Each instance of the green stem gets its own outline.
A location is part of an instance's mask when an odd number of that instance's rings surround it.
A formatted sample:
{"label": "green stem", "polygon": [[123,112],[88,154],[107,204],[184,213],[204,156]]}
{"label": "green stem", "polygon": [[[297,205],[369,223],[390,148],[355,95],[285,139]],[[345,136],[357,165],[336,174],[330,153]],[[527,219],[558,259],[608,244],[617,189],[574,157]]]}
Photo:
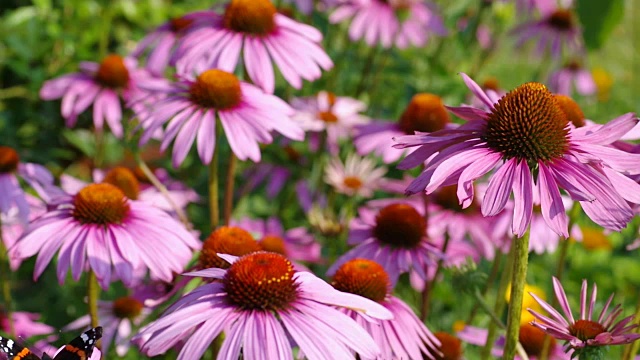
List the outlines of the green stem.
{"label": "green stem", "polygon": [[181,221],[187,228],[191,228],[191,224],[190,224],[186,215],[184,211],[174,202],[167,189],[159,180],[151,170],[142,159],[137,151],[134,155],[138,166],[145,175],[154,186],[165,198],[169,203],[171,207],[176,213],[178,217]]}
{"label": "green stem", "polygon": [[[514,259],[515,250],[514,246],[511,246],[503,272],[498,286],[495,305],[494,306],[494,314],[502,314],[506,304],[505,293],[511,276],[512,266]],[[486,343],[481,352],[481,359],[486,360],[491,358],[491,352],[498,335],[498,330],[496,324],[492,322],[489,325]],[[515,238],[511,241],[514,242]]]}
{"label": "green stem", "polygon": [[378,53],[378,46],[371,47],[371,49],[367,57],[361,74],[360,79],[355,92],[354,97],[357,98],[360,96],[365,89],[366,85],[371,74],[374,66],[375,59]]}
{"label": "green stem", "polygon": [[[500,265],[502,258],[502,253],[498,252],[494,258],[491,271],[481,293],[483,297],[485,296],[496,278],[500,269]],[[472,308],[469,316],[465,324],[471,324],[476,314],[479,307],[477,303]]]}
{"label": "green stem", "polygon": [[88,275],[88,285],[87,289],[88,295],[88,308],[91,324],[92,327],[96,327],[99,325],[98,308],[98,301],[100,290],[96,275],[92,269],[90,269]]}
{"label": "green stem", "polygon": [[100,169],[103,165],[104,159],[105,148],[104,129],[96,129],[95,134],[95,144],[94,165],[93,163],[94,168]]}
{"label": "green stem", "polygon": [[9,334],[12,338],[16,338],[13,315],[13,303],[11,293],[11,274],[7,248],[5,247],[2,231],[2,220],[0,217],[0,280],[2,283],[2,294],[4,302],[6,316],[9,326]]}
{"label": "green stem", "polygon": [[[443,266],[444,258],[438,260],[433,278],[425,283],[425,286],[421,294],[420,319],[425,321],[429,312],[430,298],[433,288],[437,278],[442,270]],[[442,253],[445,254],[447,250],[449,243],[450,238],[446,232],[444,242],[442,249]]]}
{"label": "green stem", "polygon": [[220,216],[219,211],[219,205],[218,172],[219,144],[216,144],[212,160],[209,166],[209,180],[208,184],[209,198],[210,220],[211,226],[211,231],[213,231],[218,227],[219,223]]}
{"label": "green stem", "polygon": [[528,260],[529,236],[531,235],[528,228],[522,239],[515,239],[512,245],[515,249],[511,283],[511,293],[508,312],[507,331],[506,329],[505,347],[503,359],[509,360],[514,358],[516,350],[516,345],[518,341],[521,315],[526,279]]}
{"label": "green stem", "polygon": [[230,220],[233,207],[233,193],[235,181],[235,171],[237,162],[237,158],[232,151],[230,154],[227,171],[226,178],[224,200],[224,225],[229,225]]}
{"label": "green stem", "polygon": [[218,358],[218,355],[223,343],[224,339],[224,333],[220,333],[213,341],[210,346],[211,351],[212,355],[211,359],[214,360]]}
{"label": "green stem", "polygon": [[[627,345],[626,344],[624,351],[622,359],[625,360],[633,360],[638,352],[640,348],[640,341],[636,341],[632,343]],[[640,318],[640,297],[638,297],[638,302],[636,306],[635,319],[636,323]],[[640,326],[632,331],[636,333],[640,333]]]}

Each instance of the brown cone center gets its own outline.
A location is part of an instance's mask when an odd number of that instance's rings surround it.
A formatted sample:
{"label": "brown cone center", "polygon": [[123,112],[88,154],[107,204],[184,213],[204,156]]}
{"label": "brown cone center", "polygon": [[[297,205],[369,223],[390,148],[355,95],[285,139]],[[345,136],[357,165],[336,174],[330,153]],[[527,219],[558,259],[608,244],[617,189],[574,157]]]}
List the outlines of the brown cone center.
{"label": "brown cone center", "polygon": [[557,94],[553,94],[560,107],[567,117],[568,121],[572,123],[576,127],[581,127],[586,124],[585,120],[585,116],[579,105],[571,98],[565,95]]}
{"label": "brown cone center", "polygon": [[285,241],[282,237],[275,235],[271,234],[267,234],[260,240],[259,245],[262,250],[279,254],[286,255]]}
{"label": "brown cone center", "polygon": [[279,254],[264,252],[260,252],[247,255],[239,259],[230,266],[223,280],[225,290],[231,303],[245,310],[254,310],[275,311],[289,308],[291,303],[297,299],[298,293],[298,285],[293,278],[294,272],[292,263],[283,256]]}
{"label": "brown cone center", "polygon": [[84,224],[97,224],[101,225],[116,224],[121,224],[128,214],[129,207],[127,198],[121,190],[113,185],[105,183],[91,184],[85,187],[76,194],[73,200],[74,207],[72,215],[78,221]]}
{"label": "brown cone center", "polygon": [[426,223],[424,218],[416,209],[409,205],[405,204],[393,204],[387,206],[380,210],[376,217],[376,223],[372,233],[376,239],[385,244],[394,247],[412,248],[418,245],[422,240],[426,233]]}
{"label": "brown cone center", "polygon": [[558,9],[553,13],[549,16],[547,20],[548,24],[559,31],[569,31],[573,29],[575,25],[574,16],[572,11],[568,9]]}
{"label": "brown cone center", "polygon": [[0,146],[0,174],[7,173],[11,173],[16,171],[19,163],[19,156],[17,152],[13,148],[5,146]]}
{"label": "brown cone center", "polygon": [[333,278],[332,284],[337,290],[362,296],[379,303],[385,299],[391,288],[391,283],[388,275],[382,266],[374,261],[366,259],[353,259],[342,265],[336,272]]}
{"label": "brown cone center", "polygon": [[143,307],[143,303],[140,301],[132,297],[123,297],[116,299],[113,303],[113,312],[116,317],[123,319],[133,319],[137,317],[141,314]]}
{"label": "brown cone center", "polygon": [[175,33],[181,33],[188,29],[194,21],[192,19],[188,19],[184,17],[177,17],[179,18],[174,18],[170,20],[170,23],[171,31]]}
{"label": "brown cone center", "polygon": [[514,158],[526,160],[531,168],[535,167],[539,161],[548,161],[563,156],[568,147],[568,118],[551,92],[543,84],[531,82],[522,85],[508,93],[499,100],[494,109],[490,114],[484,139],[490,148],[503,154],[503,158],[508,159]]}
{"label": "brown cone center", "polygon": [[192,101],[201,106],[207,108],[212,108],[218,110],[224,110],[232,108],[238,105],[241,101],[242,96],[240,82],[236,76],[230,73],[216,69],[210,69],[200,74],[196,80],[191,86],[189,91]]}
{"label": "brown cone center", "polygon": [[124,193],[126,197],[133,200],[137,200],[139,194],[140,188],[138,180],[133,172],[127,168],[123,167],[115,167],[108,172],[105,176],[103,183],[108,183],[113,185],[119,188]]}
{"label": "brown cone center", "polygon": [[440,188],[430,196],[434,203],[447,210],[448,210],[460,213],[470,213],[478,211],[479,207],[475,201],[468,207],[464,209],[462,207],[459,203],[459,200],[457,194],[457,185],[448,185]]}
{"label": "brown cone center", "polygon": [[222,259],[216,254],[227,254],[237,256],[241,256],[261,250],[260,246],[248,231],[238,227],[228,226],[224,226],[213,231],[209,237],[204,242],[199,258],[199,263],[202,268],[221,268],[225,269],[229,267],[229,263]]}
{"label": "brown cone center", "polygon": [[232,0],[227,7],[225,12],[223,21],[226,28],[237,32],[246,33],[251,35],[260,36],[266,35],[270,33],[276,28],[275,17],[277,11],[274,5],[269,0]]}
{"label": "brown cone center", "polygon": [[436,95],[427,93],[421,93],[414,96],[402,115],[399,122],[400,129],[407,134],[414,134],[415,131],[426,132],[433,132],[443,129],[450,121],[449,115],[440,97]]}
{"label": "brown cone center", "polygon": [[363,182],[359,177],[353,176],[346,176],[343,181],[344,186],[348,188],[353,190],[357,190],[361,188],[363,184]]}
{"label": "brown cone center", "polygon": [[[542,330],[532,325],[528,324],[524,324],[520,326],[519,336],[519,340],[523,347],[526,353],[530,356],[534,356],[539,357],[543,350],[546,333]],[[550,336],[550,348],[555,347],[556,340]]]}
{"label": "brown cone center", "polygon": [[98,70],[94,78],[101,84],[106,87],[117,89],[126,87],[129,80],[129,72],[124,62],[124,60],[120,55],[111,54],[104,58],[100,65]]}
{"label": "brown cone center", "polygon": [[583,341],[594,339],[598,335],[607,331],[604,326],[596,322],[588,320],[579,320],[570,326],[569,330],[572,335],[578,338]]}
{"label": "brown cone center", "polygon": [[440,341],[441,345],[438,349],[443,355],[433,354],[436,360],[461,360],[463,352],[461,341],[456,337],[450,334],[443,332],[437,332],[433,335]]}

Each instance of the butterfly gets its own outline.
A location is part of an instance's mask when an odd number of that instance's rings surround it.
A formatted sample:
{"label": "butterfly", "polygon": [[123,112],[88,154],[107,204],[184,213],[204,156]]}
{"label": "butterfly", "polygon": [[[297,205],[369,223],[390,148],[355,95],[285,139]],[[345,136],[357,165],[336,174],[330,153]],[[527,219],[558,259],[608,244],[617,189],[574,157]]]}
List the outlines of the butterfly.
{"label": "butterfly", "polygon": [[7,355],[9,360],[87,360],[92,354],[97,341],[102,337],[102,327],[96,327],[85,332],[68,343],[59,353],[52,358],[46,354],[43,355],[42,359],[35,355],[27,348],[21,346],[11,339],[0,336],[0,354],[3,353]]}

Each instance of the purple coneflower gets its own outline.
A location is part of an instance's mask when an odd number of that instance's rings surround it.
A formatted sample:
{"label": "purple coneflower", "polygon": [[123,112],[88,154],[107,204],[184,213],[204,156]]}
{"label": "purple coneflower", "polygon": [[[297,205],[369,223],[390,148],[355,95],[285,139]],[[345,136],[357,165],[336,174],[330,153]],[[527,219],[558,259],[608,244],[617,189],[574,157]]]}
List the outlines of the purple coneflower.
{"label": "purple coneflower", "polygon": [[141,80],[149,77],[148,72],[136,68],[136,60],[129,58],[123,58],[119,55],[111,54],[104,58],[101,63],[85,62],[80,63],[80,72],[64,75],[55,79],[45,82],[40,91],[40,97],[44,100],[51,100],[62,98],[61,112],[66,121],[66,127],[75,127],[78,115],[85,111],[93,103],[93,119],[96,130],[101,131],[106,120],[113,134],[119,138],[123,136],[122,118],[121,97],[126,103],[142,95],[136,84]]}
{"label": "purple coneflower", "polygon": [[356,126],[354,140],[354,144],[359,154],[364,156],[372,153],[382,157],[383,162],[388,164],[396,161],[402,157],[408,151],[392,147],[395,143],[393,137],[405,135],[413,135],[416,131],[421,132],[433,132],[445,128],[450,122],[450,117],[440,97],[436,95],[428,93],[420,93],[413,96],[410,102],[397,123],[377,122]]}
{"label": "purple coneflower", "polygon": [[424,214],[408,203],[399,200],[383,207],[378,210],[363,206],[359,210],[359,217],[351,221],[348,243],[357,246],[340,257],[328,270],[329,275],[334,275],[338,268],[348,261],[355,258],[363,258],[375,261],[383,266],[394,284],[397,280],[400,274],[414,270],[423,281],[427,281],[427,266],[436,264],[436,258],[441,255],[434,245],[429,242]]}
{"label": "purple coneflower", "polygon": [[[55,328],[40,322],[40,315],[35,313],[16,311],[10,313],[13,325],[13,330],[11,328],[9,319],[4,309],[0,308],[0,331],[7,334],[11,334],[12,330],[16,337],[24,341],[36,336],[50,335],[43,339],[37,341],[30,346],[30,350],[40,357],[44,353],[53,354],[57,349],[48,343],[56,340],[55,332]],[[2,358],[3,353],[0,351],[0,358]]]}
{"label": "purple coneflower", "polygon": [[594,307],[596,301],[597,287],[594,283],[587,314],[587,280],[583,280],[580,299],[580,318],[576,321],[572,314],[567,297],[559,280],[553,276],[554,291],[565,317],[545,301],[535,295],[531,294],[545,311],[549,313],[549,318],[533,310],[528,309],[536,319],[530,323],[557,339],[565,341],[567,349],[572,349],[579,354],[593,347],[612,345],[628,344],[640,339],[640,334],[631,331],[640,325],[636,324],[629,325],[634,319],[634,314],[615,323],[616,318],[621,315],[623,310],[620,305],[616,305],[609,314],[607,311],[613,299],[613,293],[609,298],[597,320],[592,319]]}
{"label": "purple coneflower", "polygon": [[383,167],[377,167],[373,160],[365,158],[361,158],[355,154],[351,154],[347,158],[344,164],[337,158],[333,158],[325,168],[325,182],[333,187],[336,192],[345,194],[351,196],[358,195],[364,197],[371,197],[374,191],[379,188],[379,183],[385,174],[387,169]]}
{"label": "purple coneflower", "polygon": [[140,58],[148,52],[146,60],[146,69],[155,76],[163,76],[165,70],[169,64],[174,50],[179,40],[193,24],[194,20],[184,16],[171,19],[146,35],[137,45],[130,55],[136,58]]}
{"label": "purple coneflower", "polygon": [[41,196],[46,198],[46,193],[47,189],[53,186],[54,179],[50,172],[42,165],[30,163],[21,163],[20,158],[16,150],[7,146],[0,146],[0,215],[7,215],[11,212],[16,212],[20,221],[25,223],[29,220],[30,205],[27,199],[27,195],[23,190],[20,185],[18,177],[24,180]]}
{"label": "purple coneflower", "polygon": [[39,277],[53,257],[58,252],[57,274],[60,284],[64,283],[69,266],[74,279],[78,280],[88,266],[95,274],[102,287],[106,289],[112,280],[120,279],[127,287],[138,280],[133,274],[148,270],[152,279],[171,281],[175,273],[180,273],[191,259],[193,250],[200,248],[201,244],[179,223],[162,210],[138,201],[128,199],[120,189],[108,183],[89,184],[76,194],[58,197],[47,212],[30,224],[27,231],[10,251],[10,256],[22,259],[38,254],[34,272],[35,280]]}
{"label": "purple coneflower", "polygon": [[392,286],[388,275],[382,266],[374,261],[365,259],[352,259],[342,265],[336,272],[331,283],[337,290],[358,295],[376,302],[388,309],[393,315],[393,319],[372,323],[369,318],[355,310],[344,308],[339,310],[352,318],[370,334],[381,350],[381,356],[371,358],[359,356],[363,359],[423,359],[423,353],[426,359],[438,359],[431,354],[438,352],[437,348],[441,345],[439,341],[416,315],[410,307],[400,299],[392,295]]}
{"label": "purple coneflower", "polygon": [[544,6],[539,8],[543,19],[528,22],[517,27],[513,32],[518,37],[517,46],[521,46],[529,40],[533,38],[538,38],[537,49],[537,53],[541,54],[547,51],[554,57],[560,57],[564,48],[573,55],[585,52],[582,37],[582,31],[577,22],[576,15],[571,7],[571,0],[562,2],[566,3],[559,7],[554,0],[552,6]]}
{"label": "purple coneflower", "polygon": [[591,73],[588,69],[583,68],[579,61],[573,61],[568,63],[560,69],[552,73],[549,78],[549,86],[551,90],[557,93],[569,96],[572,94],[572,88],[574,88],[578,94],[586,96],[596,94],[597,88]]}
{"label": "purple coneflower", "polygon": [[[326,131],[326,140],[327,146],[330,152],[335,155],[338,153],[338,141],[343,138],[350,136],[355,126],[368,123],[370,119],[360,113],[366,110],[366,105],[362,102],[353,98],[337,96],[333,93],[325,91],[321,91],[316,96],[304,98],[296,98],[291,101],[291,105],[295,108],[296,112],[293,118],[301,125],[304,130],[315,132]],[[319,143],[319,136],[313,139],[317,143]],[[316,151],[323,151],[324,149],[316,149]]]}
{"label": "purple coneflower", "polygon": [[174,139],[173,154],[173,166],[178,167],[187,155],[193,143],[197,138],[197,148],[201,161],[206,164],[210,164],[216,145],[216,121],[218,117],[230,146],[235,155],[242,160],[250,159],[259,163],[261,156],[259,143],[271,143],[273,139],[271,132],[276,131],[292,139],[301,140],[305,137],[303,130],[289,118],[293,111],[284,101],[272,95],[267,94],[253,85],[239,81],[235,75],[218,69],[210,69],[199,74],[196,79],[184,78],[174,83],[155,81],[146,84],[153,93],[163,93],[167,95],[165,99],[151,104],[140,117],[145,130],[140,142],[145,144],[156,131],[169,121],[161,146],[163,152]]}
{"label": "purple coneflower", "polygon": [[327,70],[333,67],[332,61],[320,46],[322,35],[318,30],[308,25],[297,22],[277,12],[275,6],[268,0],[230,0],[222,16],[212,11],[205,11],[192,14],[185,17],[198,22],[180,41],[180,45],[176,53],[178,73],[183,74],[198,72],[215,67],[231,72],[235,70],[242,54],[245,70],[252,82],[268,93],[273,93],[275,86],[274,73],[271,60],[275,63],[286,81],[298,90],[302,85],[302,79],[312,81],[321,77],[322,69]]}
{"label": "purple coneflower", "polygon": [[[231,225],[237,226],[248,231],[258,239],[258,245],[262,250],[281,254],[293,261],[301,261],[317,263],[322,261],[321,252],[321,246],[307,230],[303,227],[297,227],[285,231],[281,222],[276,217],[271,217],[265,220],[246,218],[236,221],[231,221]],[[224,253],[222,250],[218,252]]]}
{"label": "purple coneflower", "polygon": [[202,285],[183,297],[168,309],[162,317],[144,328],[137,337],[142,352],[149,356],[161,355],[181,340],[186,340],[178,356],[178,360],[200,359],[215,338],[224,331],[225,335],[219,354],[230,359],[243,355],[244,359],[293,359],[292,347],[298,347],[300,352],[310,359],[339,358],[351,358],[354,352],[365,358],[376,358],[379,354],[379,348],[369,334],[350,318],[339,311],[334,306],[357,309],[372,318],[387,320],[393,315],[382,305],[356,295],[340,292],[309,272],[295,272],[292,263],[280,254],[260,252],[238,258],[222,255],[232,263],[228,270],[218,269],[208,269],[185,274],[218,281]]}
{"label": "purple coneflower", "polygon": [[468,121],[456,129],[438,131],[430,134],[422,134],[400,137],[398,147],[419,147],[402,161],[398,167],[406,169],[421,165],[426,161],[425,170],[407,189],[407,193],[416,193],[424,190],[429,194],[441,186],[458,184],[457,195],[464,208],[471,205],[474,195],[474,181],[495,169],[483,199],[481,209],[484,216],[494,216],[504,209],[512,191],[514,203],[512,230],[517,236],[523,236],[531,221],[534,202],[533,191],[538,191],[542,215],[548,226],[561,236],[568,237],[568,221],[559,189],[563,189],[576,201],[580,201],[583,209],[594,222],[608,229],[621,230],[631,220],[633,213],[627,201],[638,203],[637,195],[640,191],[640,186],[622,174],[638,174],[640,169],[639,155],[627,153],[609,146],[636,125],[638,119],[632,114],[626,114],[596,129],[590,127],[574,128],[569,125],[568,118],[556,99],[544,85],[532,82],[520,86],[499,99],[491,97],[466,75],[461,75],[474,94],[484,102],[489,111],[468,107],[450,107],[451,112]]}
{"label": "purple coneflower", "polygon": [[[28,225],[21,217],[18,207],[14,206],[7,213],[0,213],[0,233],[5,249],[11,249],[26,230]],[[46,204],[37,198],[26,193],[26,199],[29,206],[29,221],[32,221],[46,212]],[[22,259],[13,258],[9,258],[10,269],[14,271],[17,270],[22,262]]]}
{"label": "purple coneflower", "polygon": [[369,46],[373,46],[377,43],[381,44],[385,49],[394,45],[402,49],[411,45],[419,47],[425,45],[432,33],[442,36],[446,35],[447,31],[441,18],[438,14],[434,4],[419,0],[352,0],[342,2],[329,18],[331,23],[339,23],[353,17],[349,30],[350,38],[355,41],[363,38]]}

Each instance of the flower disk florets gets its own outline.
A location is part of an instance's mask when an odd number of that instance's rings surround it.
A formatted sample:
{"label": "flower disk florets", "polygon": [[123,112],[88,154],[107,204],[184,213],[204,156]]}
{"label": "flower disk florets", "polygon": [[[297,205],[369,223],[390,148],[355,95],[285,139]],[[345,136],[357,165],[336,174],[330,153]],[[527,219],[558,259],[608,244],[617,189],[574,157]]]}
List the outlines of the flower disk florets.
{"label": "flower disk florets", "polygon": [[207,268],[228,268],[230,264],[216,254],[228,254],[236,256],[242,256],[260,250],[260,246],[255,240],[249,232],[239,227],[228,226],[223,226],[212,232],[208,238],[204,241],[199,258],[200,267],[204,269]]}
{"label": "flower disk florets", "polygon": [[132,297],[123,297],[116,299],[113,303],[113,312],[116,317],[123,319],[134,319],[140,315],[144,306],[142,302]]}
{"label": "flower disk florets", "polygon": [[186,29],[193,23],[193,19],[188,19],[184,17],[177,17],[179,18],[174,18],[170,20],[170,24],[172,32],[177,33],[179,33]]}
{"label": "flower disk florets", "polygon": [[391,288],[391,283],[388,275],[382,266],[374,261],[366,259],[353,259],[342,265],[336,272],[333,278],[332,285],[338,290],[362,296],[377,302],[381,302],[385,299]]}
{"label": "flower disk florets", "polygon": [[411,136],[415,131],[426,132],[432,132],[442,130],[450,121],[450,117],[440,97],[436,95],[427,93],[421,93],[414,96],[400,118],[399,123],[400,129]]}
{"label": "flower disk florets", "polygon": [[438,349],[442,354],[432,354],[436,360],[458,360],[462,359],[462,345],[460,340],[456,337],[447,333],[443,332],[437,332],[433,335],[440,341],[441,345]]}
{"label": "flower disk florets", "polygon": [[508,93],[499,100],[490,114],[484,139],[487,143],[488,147],[503,154],[503,158],[508,159],[514,158],[526,160],[530,167],[534,168],[539,161],[546,162],[563,156],[569,146],[568,135],[568,119],[551,92],[543,85],[539,83],[531,82],[522,85]]}
{"label": "flower disk florets", "polygon": [[129,72],[124,62],[124,60],[120,55],[111,54],[104,58],[99,67],[95,75],[95,79],[101,84],[106,87],[117,89],[126,87],[129,80]]}
{"label": "flower disk florets", "polygon": [[200,74],[190,88],[189,91],[192,101],[201,106],[207,108],[212,108],[218,110],[225,110],[233,108],[241,102],[242,95],[239,80],[235,75],[221,70],[211,69]]}
{"label": "flower disk florets", "polygon": [[570,122],[576,127],[581,127],[586,124],[585,120],[585,116],[579,105],[571,98],[565,95],[557,94],[553,94],[559,105],[566,115],[569,122]]}
{"label": "flower disk florets", "polygon": [[279,236],[275,235],[266,235],[260,240],[259,244],[260,248],[265,251],[272,252],[284,255],[286,255],[285,243],[283,238]]}
{"label": "flower disk florets", "polygon": [[139,194],[140,188],[138,179],[132,171],[124,167],[115,167],[108,172],[103,180],[103,183],[111,184],[119,188],[124,193],[126,197],[133,200],[137,200]]}
{"label": "flower disk florets", "polygon": [[95,224],[100,225],[121,224],[128,214],[130,210],[127,197],[120,189],[113,185],[105,183],[99,184],[91,184],[85,187],[76,194],[73,200],[74,209],[73,210],[73,217],[82,224]]}
{"label": "flower disk florets", "polygon": [[238,32],[259,36],[271,33],[276,28],[275,17],[277,11],[274,5],[269,0],[232,0],[226,9],[223,20],[225,28]]}
{"label": "flower disk florets", "polygon": [[[519,340],[523,347],[527,355],[539,357],[542,352],[546,335],[544,331],[532,325],[528,324],[524,324],[520,326],[519,335]],[[550,338],[550,348],[554,348],[556,341],[554,338]]]}
{"label": "flower disk florets", "polygon": [[230,302],[244,310],[254,310],[275,311],[288,309],[290,304],[298,298],[298,285],[293,278],[295,272],[292,263],[283,256],[279,254],[264,252],[260,252],[247,255],[239,259],[230,266],[223,280],[224,288]]}
{"label": "flower disk florets", "polygon": [[607,331],[604,326],[597,322],[592,321],[588,320],[578,320],[573,324],[571,325],[569,330],[572,335],[583,341],[594,339],[598,335]]}
{"label": "flower disk florets", "polygon": [[559,9],[554,12],[548,17],[547,22],[553,27],[561,31],[569,31],[573,29],[575,25],[574,17],[572,11],[568,9]]}
{"label": "flower disk florets", "polygon": [[457,185],[450,185],[442,187],[432,194],[431,197],[434,203],[440,206],[444,209],[460,213],[470,213],[477,212],[479,209],[478,205],[475,201],[468,207],[463,209],[459,202],[457,195]]}
{"label": "flower disk florets", "polygon": [[390,246],[399,247],[410,248],[414,247],[421,242],[426,233],[426,223],[424,218],[416,209],[409,205],[405,204],[392,204],[381,209],[376,217],[376,223],[373,232],[374,236],[380,241]]}
{"label": "flower disk florets", "polygon": [[7,173],[11,173],[17,170],[19,162],[19,156],[17,152],[13,148],[5,146],[0,146],[0,174]]}

